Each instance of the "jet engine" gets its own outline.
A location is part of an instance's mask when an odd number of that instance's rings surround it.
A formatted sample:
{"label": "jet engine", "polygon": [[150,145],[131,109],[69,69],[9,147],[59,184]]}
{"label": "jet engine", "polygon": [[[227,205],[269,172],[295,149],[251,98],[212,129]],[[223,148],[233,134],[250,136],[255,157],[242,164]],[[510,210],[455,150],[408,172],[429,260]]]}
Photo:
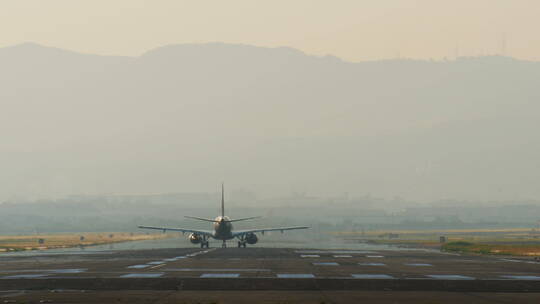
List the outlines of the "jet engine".
{"label": "jet engine", "polygon": [[201,243],[202,239],[198,234],[192,233],[189,236],[189,238],[190,242],[194,244],[198,244]]}
{"label": "jet engine", "polygon": [[247,233],[245,237],[245,241],[249,244],[256,244],[258,241],[258,236],[257,238],[256,234],[252,233]]}

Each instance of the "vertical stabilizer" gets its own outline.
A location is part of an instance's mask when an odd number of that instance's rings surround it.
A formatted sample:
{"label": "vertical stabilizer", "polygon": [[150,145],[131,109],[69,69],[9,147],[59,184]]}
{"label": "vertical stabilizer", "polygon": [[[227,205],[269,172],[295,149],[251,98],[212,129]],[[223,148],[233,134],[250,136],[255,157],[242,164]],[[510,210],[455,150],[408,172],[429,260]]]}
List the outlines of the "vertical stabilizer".
{"label": "vertical stabilizer", "polygon": [[224,183],[222,183],[222,188],[221,205],[221,214],[223,218],[225,215],[224,198]]}

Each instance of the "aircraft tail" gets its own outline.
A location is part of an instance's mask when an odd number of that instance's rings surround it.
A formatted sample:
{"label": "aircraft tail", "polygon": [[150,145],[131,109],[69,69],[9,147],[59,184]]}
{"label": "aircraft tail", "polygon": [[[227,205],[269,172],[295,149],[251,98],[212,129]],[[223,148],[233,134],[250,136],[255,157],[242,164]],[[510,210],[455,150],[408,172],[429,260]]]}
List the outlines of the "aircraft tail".
{"label": "aircraft tail", "polygon": [[204,221],[217,223],[222,221],[225,222],[235,222],[249,220],[259,218],[261,218],[261,216],[250,217],[237,219],[230,219],[226,220],[224,219],[225,213],[224,191],[224,185],[222,182],[221,197],[221,221],[218,221],[214,219],[203,218],[199,217],[189,216],[185,216],[183,217],[187,218]]}
{"label": "aircraft tail", "polygon": [[225,215],[224,197],[224,183],[222,183],[221,204],[221,216],[224,217]]}

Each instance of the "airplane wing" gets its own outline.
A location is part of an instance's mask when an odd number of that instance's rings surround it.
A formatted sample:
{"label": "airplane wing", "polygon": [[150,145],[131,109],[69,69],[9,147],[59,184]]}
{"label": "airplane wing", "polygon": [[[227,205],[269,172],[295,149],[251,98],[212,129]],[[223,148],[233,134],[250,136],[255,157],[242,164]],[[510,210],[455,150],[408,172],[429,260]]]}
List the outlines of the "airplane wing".
{"label": "airplane wing", "polygon": [[169,231],[177,231],[185,233],[193,233],[201,235],[212,236],[213,234],[211,231],[203,230],[192,229],[176,228],[163,227],[147,226],[138,226],[138,228],[145,229],[147,229],[160,230],[164,232]]}
{"label": "airplane wing", "polygon": [[309,229],[311,227],[305,226],[297,226],[293,227],[287,227],[267,228],[257,229],[245,230],[233,231],[233,233],[232,233],[234,237],[250,233],[260,233],[264,234],[264,232],[276,231],[280,231],[283,233],[284,231],[291,230],[305,229]]}

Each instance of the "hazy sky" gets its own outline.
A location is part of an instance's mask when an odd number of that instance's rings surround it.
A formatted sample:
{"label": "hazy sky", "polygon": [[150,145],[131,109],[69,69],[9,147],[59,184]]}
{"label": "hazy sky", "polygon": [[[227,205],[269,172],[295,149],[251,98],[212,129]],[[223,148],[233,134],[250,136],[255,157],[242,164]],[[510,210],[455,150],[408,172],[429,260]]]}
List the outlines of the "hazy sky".
{"label": "hazy sky", "polygon": [[143,0],[0,0],[0,47],[7,46],[29,41],[51,46],[98,54],[138,55],[150,49],[168,44],[214,42],[240,43],[261,46],[290,46],[310,54],[321,55],[332,54],[347,60],[356,61],[400,57],[437,59],[458,55],[500,54],[506,49],[504,54],[525,59],[540,60],[540,0],[358,0],[274,0],[270,1],[238,0],[217,1]]}

